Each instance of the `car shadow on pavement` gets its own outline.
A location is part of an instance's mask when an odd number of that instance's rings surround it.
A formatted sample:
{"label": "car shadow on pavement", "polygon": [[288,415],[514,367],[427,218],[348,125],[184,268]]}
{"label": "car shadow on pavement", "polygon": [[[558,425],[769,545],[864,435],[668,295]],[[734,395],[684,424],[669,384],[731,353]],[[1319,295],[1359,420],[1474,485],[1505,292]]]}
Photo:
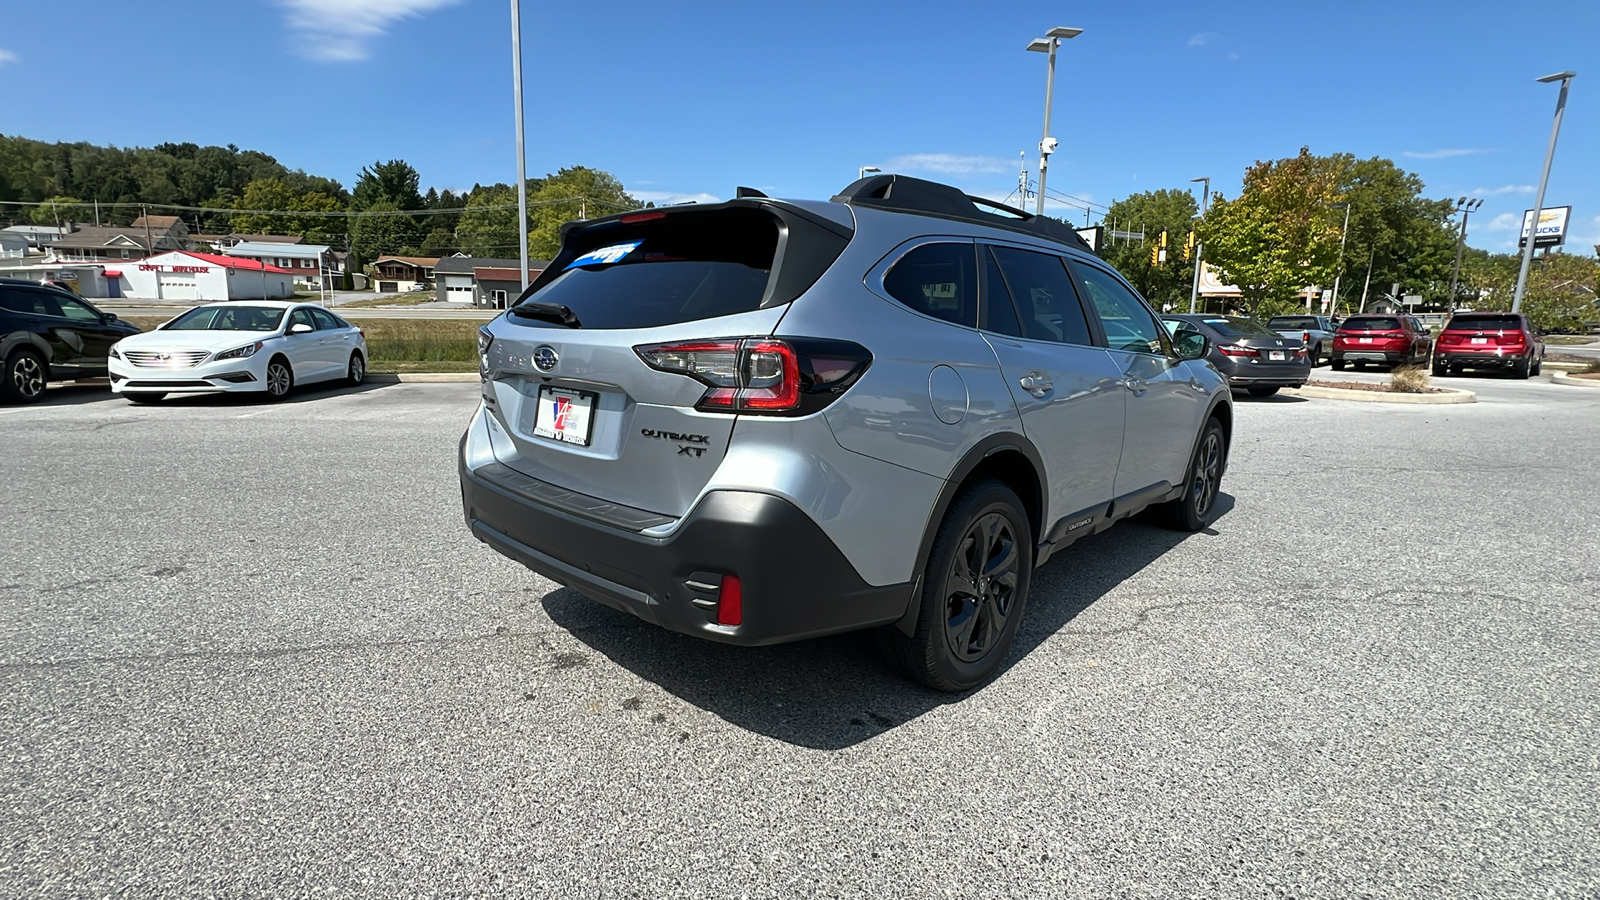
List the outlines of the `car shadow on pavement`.
{"label": "car shadow on pavement", "polygon": [[[552,621],[584,644],[644,680],[740,728],[793,744],[819,750],[839,750],[861,743],[946,704],[961,702],[984,691],[945,695],[905,680],[879,653],[872,632],[859,632],[769,647],[735,647],[670,632],[594,602],[565,587],[545,595],[540,602]],[[997,680],[1117,585],[1141,571],[1191,535],[1150,524],[1139,516],[1061,551],[1035,573],[1030,599],[1014,647]],[[1233,508],[1232,496],[1219,495],[1219,520]]]}
{"label": "car shadow on pavement", "polygon": [[367,381],[358,386],[351,386],[341,381],[330,381],[295,387],[283,401],[271,401],[262,392],[218,393],[172,393],[157,404],[161,406],[187,405],[212,407],[290,405],[344,395],[361,394],[396,386],[400,383]]}
{"label": "car shadow on pavement", "polygon": [[60,384],[51,384],[40,399],[32,405],[38,407],[80,405],[117,399],[112,393],[106,380]]}

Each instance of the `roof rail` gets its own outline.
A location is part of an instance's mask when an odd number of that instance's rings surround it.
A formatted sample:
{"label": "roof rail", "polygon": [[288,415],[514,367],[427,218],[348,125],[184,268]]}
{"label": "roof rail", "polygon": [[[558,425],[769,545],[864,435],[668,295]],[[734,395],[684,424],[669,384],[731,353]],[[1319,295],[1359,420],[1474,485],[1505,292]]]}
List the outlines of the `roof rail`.
{"label": "roof rail", "polygon": [[[969,196],[952,186],[902,175],[878,174],[857,180],[830,199],[835,202],[878,208],[890,211],[913,212],[1005,229],[1047,239],[1089,252],[1093,250],[1072,226],[1061,221],[1031,214],[984,198]],[[1004,214],[986,211],[983,207],[1000,211]]]}

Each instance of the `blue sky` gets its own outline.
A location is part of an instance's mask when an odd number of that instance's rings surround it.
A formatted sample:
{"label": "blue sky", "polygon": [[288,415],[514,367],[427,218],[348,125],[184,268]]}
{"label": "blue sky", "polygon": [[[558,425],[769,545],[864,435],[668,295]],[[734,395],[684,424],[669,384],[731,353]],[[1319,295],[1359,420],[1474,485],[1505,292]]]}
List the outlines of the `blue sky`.
{"label": "blue sky", "polygon": [[[1069,4],[887,0],[788,3],[682,2],[525,3],[522,9],[530,175],[580,163],[611,171],[644,200],[727,198],[740,183],[785,196],[827,198],[867,165],[946,181],[999,199],[1016,186],[1019,151],[1037,168],[1046,58],[1023,47],[1055,24],[1082,27],[1085,34],[1064,44],[1058,65],[1049,188],[1097,203],[1206,176],[1230,197],[1251,161],[1292,155],[1304,144],[1315,152],[1386,156],[1423,178],[1432,197],[1483,196],[1468,243],[1493,250],[1511,250],[1520,213],[1532,203],[1558,90],[1533,79],[1563,69],[1577,69],[1545,205],[1574,206],[1569,251],[1589,253],[1600,238],[1600,1],[1550,0],[1531,6],[1461,0],[1320,3],[1292,2]],[[0,133],[128,146],[174,141],[240,145],[351,186],[359,167],[376,159],[404,158],[420,170],[424,185],[455,188],[515,179],[508,0],[308,0],[132,3],[101,1],[75,5],[15,4],[0,35]]]}

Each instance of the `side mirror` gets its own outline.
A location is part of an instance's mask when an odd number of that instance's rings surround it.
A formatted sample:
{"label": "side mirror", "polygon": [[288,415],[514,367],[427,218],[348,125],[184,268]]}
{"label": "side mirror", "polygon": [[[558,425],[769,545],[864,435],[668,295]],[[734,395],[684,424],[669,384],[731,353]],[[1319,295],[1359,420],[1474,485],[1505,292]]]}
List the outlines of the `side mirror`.
{"label": "side mirror", "polygon": [[1180,328],[1172,337],[1174,351],[1178,359],[1186,361],[1204,359],[1210,351],[1210,340],[1198,331],[1187,328]]}
{"label": "side mirror", "polygon": [[289,334],[305,334],[310,333],[314,330],[312,326],[302,323],[295,323],[289,327]]}
{"label": "side mirror", "polygon": [[101,313],[101,324],[110,324],[118,321],[119,320],[117,315],[112,313]]}

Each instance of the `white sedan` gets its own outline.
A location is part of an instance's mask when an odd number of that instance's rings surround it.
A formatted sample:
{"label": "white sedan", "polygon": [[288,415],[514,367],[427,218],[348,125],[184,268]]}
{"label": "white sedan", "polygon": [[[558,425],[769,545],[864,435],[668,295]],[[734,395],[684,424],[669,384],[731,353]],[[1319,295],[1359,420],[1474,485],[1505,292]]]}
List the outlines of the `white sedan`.
{"label": "white sedan", "polygon": [[125,337],[110,348],[108,363],[112,390],[135,402],[154,402],[173,392],[265,392],[269,399],[284,399],[297,384],[342,379],[356,386],[364,380],[368,355],[362,330],[317,305],[278,301],[211,303],[193,308],[152,331]]}

